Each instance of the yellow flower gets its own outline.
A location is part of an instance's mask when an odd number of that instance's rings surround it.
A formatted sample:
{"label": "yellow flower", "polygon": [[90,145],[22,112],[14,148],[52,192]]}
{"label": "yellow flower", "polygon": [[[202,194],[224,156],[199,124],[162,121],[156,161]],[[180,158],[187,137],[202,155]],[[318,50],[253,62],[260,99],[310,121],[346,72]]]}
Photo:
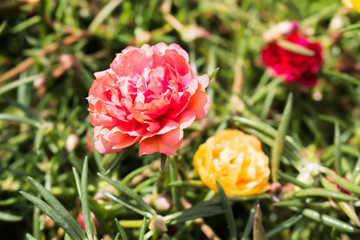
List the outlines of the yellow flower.
{"label": "yellow flower", "polygon": [[353,8],[358,12],[360,13],[360,0],[342,0],[343,3],[346,7]]}
{"label": "yellow flower", "polygon": [[267,191],[269,187],[268,179],[270,174],[268,157],[262,152],[260,141],[255,137],[244,133],[238,130],[225,130],[220,133],[210,138],[203,144],[199,148],[195,154],[194,159],[194,165],[202,180],[209,188],[217,192],[216,180],[221,184],[227,196],[245,195],[249,195],[261,193]]}

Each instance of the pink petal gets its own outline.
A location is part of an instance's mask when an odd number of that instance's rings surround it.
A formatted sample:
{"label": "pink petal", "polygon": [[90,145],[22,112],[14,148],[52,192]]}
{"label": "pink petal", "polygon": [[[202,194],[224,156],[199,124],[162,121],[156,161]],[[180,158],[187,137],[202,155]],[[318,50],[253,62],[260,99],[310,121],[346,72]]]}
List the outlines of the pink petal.
{"label": "pink petal", "polygon": [[205,90],[205,89],[209,84],[209,76],[207,74],[203,74],[205,75],[197,76],[195,78],[199,83],[200,87],[201,85],[201,90]]}
{"label": "pink petal", "polygon": [[179,127],[179,123],[175,122],[175,121],[168,118],[163,118],[165,117],[159,119],[159,120],[161,127],[161,128],[158,132],[157,134],[163,134],[168,132]]}
{"label": "pink petal", "polygon": [[210,104],[210,98],[206,93],[201,90],[198,89],[194,95],[192,96],[189,104],[187,110],[192,110],[196,111],[196,116],[195,120],[198,120],[202,118],[207,114]]}
{"label": "pink petal", "polygon": [[139,139],[139,137],[133,137],[126,134],[121,133],[119,129],[117,128],[116,127],[110,130],[106,128],[103,128],[95,127],[94,131],[95,143],[95,147],[99,152],[103,154],[107,154],[115,152],[117,152],[122,149],[130,146],[136,143]]}
{"label": "pink petal", "polygon": [[166,49],[173,49],[177,51],[181,56],[183,56],[187,63],[188,61],[189,63],[189,58],[188,53],[177,44],[174,43],[168,46],[165,43],[161,42],[155,45],[164,55]]}
{"label": "pink petal", "polygon": [[144,154],[151,154],[157,152],[159,152],[167,155],[171,155],[175,153],[180,147],[181,145],[181,141],[175,145],[170,146],[168,145],[163,144],[163,143],[160,136],[158,135],[153,137],[142,140],[139,143],[139,156],[141,156]]}
{"label": "pink petal", "polygon": [[178,128],[162,135],[161,136],[161,140],[164,145],[168,145],[173,146],[171,145],[176,145],[180,142],[181,142],[183,138],[183,134],[184,134],[182,129]]}
{"label": "pink petal", "polygon": [[184,129],[188,127],[195,121],[196,115],[196,111],[192,110],[188,111],[189,110],[186,110],[177,118],[181,129]]}

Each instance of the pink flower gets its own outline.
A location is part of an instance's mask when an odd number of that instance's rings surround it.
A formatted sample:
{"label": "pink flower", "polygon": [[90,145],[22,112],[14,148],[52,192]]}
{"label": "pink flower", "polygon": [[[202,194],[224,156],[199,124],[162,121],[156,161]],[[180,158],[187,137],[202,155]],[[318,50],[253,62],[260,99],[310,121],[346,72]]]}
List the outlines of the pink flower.
{"label": "pink flower", "polygon": [[267,45],[262,51],[262,60],[266,66],[270,68],[270,74],[273,76],[284,76],[285,83],[286,82],[298,81],[301,85],[311,86],[315,85],[317,81],[316,74],[322,62],[322,46],[318,43],[311,43],[305,38],[300,36],[300,35],[297,31],[292,33],[284,39],[290,42],[310,50],[314,53],[311,56],[298,53],[289,50],[282,47],[276,42],[272,42]]}
{"label": "pink flower", "polygon": [[210,104],[209,98],[205,90],[209,82],[209,78],[207,74],[200,76],[195,76],[188,62],[189,58],[187,52],[175,43],[168,46],[164,43],[159,43],[154,46],[144,45],[140,48],[128,47],[115,57],[108,70],[95,73],[96,79],[93,83],[87,99],[90,107],[90,121],[94,128],[95,148],[101,153],[106,154],[115,152],[139,142],[139,156],[159,152],[168,155],[174,154],[181,145],[183,137],[183,129],[189,127],[193,122],[202,118],[206,115]]}

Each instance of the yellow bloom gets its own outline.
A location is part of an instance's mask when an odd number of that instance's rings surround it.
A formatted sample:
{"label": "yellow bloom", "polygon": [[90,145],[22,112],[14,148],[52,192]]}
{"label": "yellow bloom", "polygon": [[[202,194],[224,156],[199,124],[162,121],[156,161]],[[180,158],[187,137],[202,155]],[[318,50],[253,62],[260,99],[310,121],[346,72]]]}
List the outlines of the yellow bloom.
{"label": "yellow bloom", "polygon": [[360,13],[360,0],[342,0],[343,3],[346,7],[353,8],[358,12]]}
{"label": "yellow bloom", "polygon": [[261,193],[267,191],[269,187],[268,179],[270,174],[268,157],[262,152],[260,141],[255,137],[244,133],[238,130],[225,130],[220,133],[210,138],[203,144],[199,148],[195,154],[194,159],[194,165],[202,180],[210,189],[217,191],[216,180],[219,182],[228,196],[245,195],[249,195]]}

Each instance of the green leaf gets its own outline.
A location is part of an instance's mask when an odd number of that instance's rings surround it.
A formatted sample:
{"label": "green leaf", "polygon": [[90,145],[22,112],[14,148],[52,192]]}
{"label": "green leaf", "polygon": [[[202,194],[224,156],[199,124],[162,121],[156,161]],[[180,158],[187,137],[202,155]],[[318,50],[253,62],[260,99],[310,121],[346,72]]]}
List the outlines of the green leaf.
{"label": "green leaf", "polygon": [[276,94],[276,89],[272,90],[274,91],[269,91],[266,96],[261,113],[261,117],[262,119],[266,119],[267,116],[272,104]]}
{"label": "green leaf", "polygon": [[304,217],[301,215],[297,215],[299,216],[294,216],[288,219],[283,222],[277,227],[267,233],[266,234],[267,237],[270,238],[276,235],[284,230],[289,228],[296,223],[301,219]]}
{"label": "green leaf", "polygon": [[124,185],[126,185],[132,178],[136,176],[140,173],[141,173],[147,169],[148,169],[154,166],[154,164],[152,163],[147,165],[146,165],[142,167],[136,169],[125,176],[121,182]]}
{"label": "green leaf", "polygon": [[0,26],[0,35],[1,35],[3,31],[6,27],[7,23],[6,19],[5,21],[2,22]]}
{"label": "green leaf", "polygon": [[85,237],[85,235],[83,231],[77,222],[70,214],[65,208],[48,190],[35,180],[33,178],[29,177],[28,178],[33,185],[45,200],[67,223],[74,228],[74,229],[78,236],[82,237],[81,238]]}
{"label": "green leaf", "polygon": [[118,154],[119,154],[115,161],[111,164],[110,168],[106,171],[104,175],[108,175],[110,173],[118,166],[119,166],[121,162],[125,159],[128,154],[133,148],[135,144],[134,144],[130,146],[121,150]]}
{"label": "green leaf", "polygon": [[209,81],[211,81],[217,74],[220,68],[218,66],[211,74],[209,77]]}
{"label": "green leaf", "polygon": [[103,174],[105,173],[105,169],[102,164],[103,164],[102,160],[102,156],[96,149],[94,143],[94,139],[93,130],[90,124],[90,121],[86,121],[88,122],[88,131],[90,135],[91,142],[93,150],[94,150],[94,158],[99,171]]}
{"label": "green leaf", "polygon": [[31,125],[35,127],[40,127],[40,123],[37,121],[29,118],[23,117],[18,116],[10,114],[4,114],[0,113],[0,120],[12,121],[25,123]]}
{"label": "green leaf", "polygon": [[82,236],[79,236],[71,224],[67,221],[52,208],[50,206],[40,199],[29,194],[25,192],[20,191],[20,195],[21,194],[36,206],[53,220],[61,227],[62,227],[69,236],[74,240],[83,240],[85,237],[84,233],[82,233]]}
{"label": "green leaf", "polygon": [[40,22],[41,21],[41,17],[38,15],[36,15],[32,17],[27,19],[27,20],[21,22],[15,26],[10,29],[10,32],[16,34],[14,33],[18,33],[24,31],[31,26],[36,24]]}
{"label": "green leaf", "polygon": [[119,203],[124,206],[133,211],[141,215],[146,216],[152,217],[152,215],[148,212],[142,210],[132,204],[126,200],[120,197],[118,197],[110,193],[103,191],[100,190],[100,192],[110,199],[114,201],[115,202]]}
{"label": "green leaf", "polygon": [[344,179],[330,169],[323,167],[321,169],[322,173],[323,172],[327,175],[331,177],[334,182],[344,189],[352,193],[354,193],[360,195],[360,187]]}
{"label": "green leaf", "polygon": [[309,185],[308,185],[298,180],[294,177],[288,174],[280,172],[279,170],[277,173],[280,177],[281,178],[285,180],[287,182],[289,182],[299,187],[304,189],[306,188],[310,188],[313,186]]}
{"label": "green leaf", "polygon": [[318,197],[333,198],[342,201],[354,201],[358,199],[352,196],[338,191],[334,191],[326,189],[320,188],[307,188],[309,189],[305,189],[297,191],[296,191],[286,194],[285,198],[296,197]]}
{"label": "green leaf", "polygon": [[81,181],[79,176],[77,172],[75,167],[72,167],[72,169],[75,181],[78,194],[81,199],[82,194],[81,196]]}
{"label": "green leaf", "polygon": [[230,233],[230,239],[236,240],[237,238],[236,224],[235,221],[233,214],[232,209],[230,205],[226,195],[223,189],[218,181],[216,181],[217,188],[219,193],[221,202],[223,207],[225,210],[225,215],[228,226]]}
{"label": "green leaf", "polygon": [[35,140],[35,147],[37,151],[39,151],[44,138],[44,135],[46,128],[42,127],[40,128],[36,131]]}
{"label": "green leaf", "polygon": [[144,216],[142,225],[140,231],[139,240],[144,240],[145,233],[147,222],[147,218],[148,217]]}
{"label": "green leaf", "polygon": [[331,227],[333,227],[343,232],[352,233],[360,233],[360,229],[353,226],[349,224],[339,220],[336,218],[330,216],[311,209],[303,209],[301,210],[294,210],[299,212],[304,216],[308,218],[312,219],[325,225]]}
{"label": "green leaf", "polygon": [[[180,199],[178,191],[179,190],[177,186],[172,186],[171,189],[171,195],[173,203],[173,207],[175,211],[179,211],[180,209]],[[176,163],[174,157],[170,157],[172,158],[169,158],[169,162],[170,178],[171,182],[176,182],[178,178],[177,175],[176,167]]]}
{"label": "green leaf", "polygon": [[26,236],[27,240],[38,240],[36,238],[31,235],[32,234],[27,233]]}
{"label": "green leaf", "polygon": [[248,239],[248,235],[249,236],[253,226],[254,217],[256,208],[257,207],[257,203],[256,201],[253,205],[253,207],[251,208],[249,216],[244,230],[243,234],[241,238],[241,240],[245,240]]}
{"label": "green leaf", "polygon": [[149,212],[150,214],[155,215],[156,215],[156,211],[152,208],[146,203],[144,201],[141,197],[132,190],[120,182],[116,182],[109,178],[99,173],[98,172],[98,176],[120,191],[127,195],[134,200],[141,206]]}
{"label": "green leaf", "polygon": [[288,97],[281,120],[278,131],[275,141],[275,145],[272,156],[271,163],[272,182],[277,182],[277,172],[279,168],[285,140],[286,134],[287,129],[289,124],[291,115],[293,98],[291,93]]}
{"label": "green leaf", "polygon": [[3,95],[3,99],[10,104],[14,106],[22,111],[28,116],[38,121],[42,121],[42,119],[33,111],[31,109],[16,101],[10,97],[6,95]]}
{"label": "green leaf", "polygon": [[71,237],[67,234],[65,234],[64,240],[72,240]]}
{"label": "green leaf", "polygon": [[299,45],[291,42],[284,39],[279,39],[281,40],[277,40],[277,44],[281,47],[292,52],[303,55],[308,56],[313,56],[316,54],[312,50]]}
{"label": "green leaf", "polygon": [[[259,133],[266,134],[268,137],[267,144],[270,146],[274,147],[274,143],[272,143],[276,137],[278,133],[278,131],[273,128],[267,124],[266,124],[262,122],[252,120],[245,118],[236,116],[231,119],[235,124],[240,125],[241,128],[247,131],[251,131],[251,133]],[[303,159],[300,153],[300,147],[296,145],[294,141],[290,136],[286,136],[285,141],[285,151],[287,152],[291,155],[297,160]],[[252,131],[248,128],[246,127],[249,127],[255,130],[257,131]],[[270,142],[268,141],[271,140]]]}
{"label": "green leaf", "polygon": [[355,211],[354,207],[347,202],[342,201],[338,202],[338,203],[340,207],[349,218],[359,227],[360,227],[360,221],[358,217],[356,212]]}
{"label": "green leaf", "polygon": [[335,71],[325,70],[323,70],[322,73],[329,76],[333,78],[336,78],[345,82],[358,85],[359,87],[360,85],[360,80],[356,78],[344,73],[340,73]]}
{"label": "green leaf", "polygon": [[22,220],[24,218],[21,216],[19,216],[5,212],[0,211],[0,221],[13,222],[17,222]]}
{"label": "green leaf", "polygon": [[326,177],[322,176],[320,179],[321,185],[326,189],[334,191],[338,191],[337,186],[336,188],[335,184],[331,183]]}
{"label": "green leaf", "polygon": [[259,204],[258,203],[255,212],[253,224],[253,240],[267,240],[266,234],[264,228],[262,224],[262,216],[261,209]]}
{"label": "green leaf", "polygon": [[88,159],[89,158],[85,157],[81,176],[81,200],[82,210],[84,221],[85,228],[87,235],[88,239],[95,239],[95,235],[93,231],[91,214],[90,212],[88,198],[88,191],[87,193],[88,182],[87,178],[88,174]]}
{"label": "green leaf", "polygon": [[340,134],[340,130],[339,123],[337,122],[335,122],[335,131],[334,136],[335,154],[335,168],[336,172],[340,175],[342,175],[341,162],[341,151]]}
{"label": "green leaf", "polygon": [[353,24],[346,27],[340,30],[342,31],[339,32],[345,32],[357,30],[360,28],[360,23],[355,23],[357,24]]}
{"label": "green leaf", "polygon": [[274,88],[279,85],[279,84],[283,82],[283,79],[281,78],[275,78],[268,84],[264,87],[260,88],[256,91],[255,92],[253,96],[248,100],[249,105],[253,106],[256,103],[265,96],[266,96],[269,91],[274,91]]}
{"label": "green leaf", "polygon": [[0,95],[4,94],[5,93],[22,85],[27,84],[34,81],[35,80],[39,78],[45,76],[42,74],[38,74],[29,77],[25,77],[18,80],[12,81],[10,83],[3,85],[0,86]]}
{"label": "green leaf", "polygon": [[304,202],[298,199],[293,199],[295,200],[288,200],[277,202],[274,203],[274,206],[279,207],[302,207],[306,206]]}
{"label": "green leaf", "polygon": [[198,218],[202,218],[206,217],[211,216],[222,214],[226,211],[220,204],[219,200],[212,200],[210,201],[204,202],[200,204],[198,204],[188,209],[165,216],[164,219],[165,223],[169,224],[173,224],[190,220]]}
{"label": "green leaf", "polygon": [[88,30],[89,32],[94,33],[95,33],[98,28],[103,21],[110,15],[112,11],[116,9],[123,1],[124,0],[111,0],[103,7],[90,24]]}
{"label": "green leaf", "polygon": [[[267,135],[261,132],[251,128],[247,127],[240,127],[243,131],[247,133],[255,136],[260,139],[260,141],[273,148],[275,145],[275,140]],[[300,171],[302,167],[296,160],[299,160],[303,158],[301,156],[297,156],[298,151],[290,151],[290,148],[289,150],[285,144],[285,148],[283,154],[284,159],[286,159],[287,160],[289,164],[293,165],[298,171]],[[291,161],[289,160],[290,158],[291,160]]]}
{"label": "green leaf", "polygon": [[115,222],[119,232],[121,236],[122,240],[128,240],[128,238],[124,229],[120,224],[118,220],[118,219],[115,218]]}
{"label": "green leaf", "polygon": [[174,224],[191,220],[198,218],[203,218],[221,214],[225,213],[225,211],[222,207],[218,206],[214,206],[212,207],[195,207],[171,214],[170,214],[165,217],[164,218],[165,222],[170,224]]}

